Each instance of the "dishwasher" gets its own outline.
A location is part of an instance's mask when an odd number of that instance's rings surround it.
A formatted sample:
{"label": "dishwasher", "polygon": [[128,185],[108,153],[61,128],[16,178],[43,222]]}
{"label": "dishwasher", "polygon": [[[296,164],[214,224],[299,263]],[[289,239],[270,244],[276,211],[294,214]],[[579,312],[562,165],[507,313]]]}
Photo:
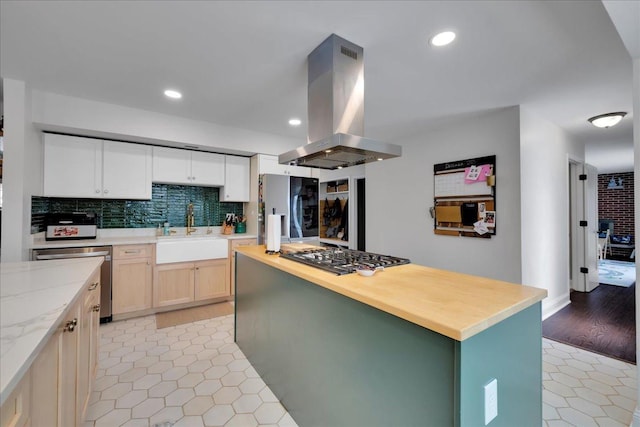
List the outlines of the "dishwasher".
{"label": "dishwasher", "polygon": [[111,322],[112,318],[112,272],[111,268],[112,246],[89,246],[87,247],[77,247],[38,249],[32,250],[32,260],[36,261],[91,257],[104,256],[104,261],[101,268],[101,286],[100,309],[100,323],[104,323]]}

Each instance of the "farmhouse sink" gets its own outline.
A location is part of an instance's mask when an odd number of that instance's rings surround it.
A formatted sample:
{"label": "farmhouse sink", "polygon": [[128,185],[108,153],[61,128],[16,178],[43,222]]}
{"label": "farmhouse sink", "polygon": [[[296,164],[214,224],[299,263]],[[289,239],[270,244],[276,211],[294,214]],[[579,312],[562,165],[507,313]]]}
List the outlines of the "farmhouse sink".
{"label": "farmhouse sink", "polygon": [[228,257],[228,240],[217,237],[208,235],[210,236],[186,236],[159,238],[156,245],[156,263],[158,264],[204,260],[226,258]]}

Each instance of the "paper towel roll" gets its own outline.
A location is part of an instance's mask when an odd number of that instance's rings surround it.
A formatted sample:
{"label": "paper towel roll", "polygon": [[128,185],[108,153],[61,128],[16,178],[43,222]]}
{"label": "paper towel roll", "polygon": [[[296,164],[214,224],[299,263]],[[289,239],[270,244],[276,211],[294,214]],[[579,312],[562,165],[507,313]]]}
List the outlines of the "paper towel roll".
{"label": "paper towel roll", "polygon": [[266,239],[267,251],[277,252],[280,250],[281,236],[281,215],[275,214],[269,214],[267,222]]}

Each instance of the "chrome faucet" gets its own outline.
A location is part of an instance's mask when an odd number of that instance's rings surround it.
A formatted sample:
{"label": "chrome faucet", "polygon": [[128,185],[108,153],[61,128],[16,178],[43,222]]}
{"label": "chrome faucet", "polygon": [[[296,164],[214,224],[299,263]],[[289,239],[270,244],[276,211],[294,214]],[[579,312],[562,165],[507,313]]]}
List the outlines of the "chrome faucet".
{"label": "chrome faucet", "polygon": [[193,210],[193,203],[189,203],[187,209],[187,221],[186,234],[190,236],[191,233],[196,231],[195,224],[195,220]]}

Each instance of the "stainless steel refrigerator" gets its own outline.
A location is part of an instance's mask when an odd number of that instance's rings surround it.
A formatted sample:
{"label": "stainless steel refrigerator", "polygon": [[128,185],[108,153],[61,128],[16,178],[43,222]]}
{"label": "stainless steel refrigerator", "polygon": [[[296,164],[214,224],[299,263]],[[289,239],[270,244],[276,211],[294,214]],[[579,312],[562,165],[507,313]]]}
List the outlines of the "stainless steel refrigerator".
{"label": "stainless steel refrigerator", "polygon": [[319,239],[318,211],[319,207],[319,181],[315,178],[296,177],[283,175],[264,174],[259,176],[258,215],[258,244],[265,244],[267,215],[274,213],[281,215],[281,239],[283,243],[292,242],[311,241]]}

